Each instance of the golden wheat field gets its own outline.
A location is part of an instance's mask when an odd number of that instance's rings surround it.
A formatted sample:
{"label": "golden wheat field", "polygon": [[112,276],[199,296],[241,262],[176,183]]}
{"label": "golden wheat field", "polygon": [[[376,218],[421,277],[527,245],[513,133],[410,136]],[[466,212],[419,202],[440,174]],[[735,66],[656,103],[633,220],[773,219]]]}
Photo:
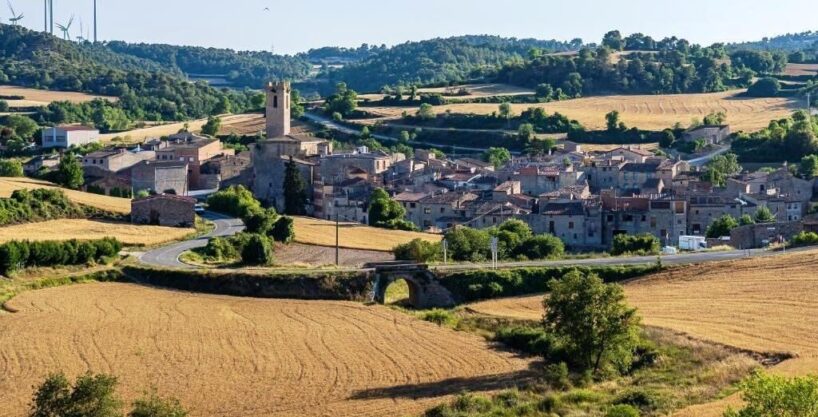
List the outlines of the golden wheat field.
{"label": "golden wheat field", "polygon": [[[178,133],[180,130],[184,129],[186,124],[189,130],[193,132],[199,132],[208,119],[198,119],[185,122],[179,122],[155,125],[127,131],[104,134],[100,135],[101,141],[108,142],[117,139],[123,143],[134,143],[141,142],[147,139],[151,139]],[[222,125],[228,125],[236,123],[241,123],[247,120],[257,118],[257,114],[238,114],[234,115],[221,115]]]}
{"label": "golden wheat field", "polygon": [[194,417],[241,417],[382,416],[411,415],[464,390],[495,390],[525,375],[531,362],[510,353],[493,350],[485,340],[475,335],[449,330],[384,307],[345,302],[269,300],[183,293],[118,283],[80,285],[26,292],[6,304],[13,313],[0,317],[0,417],[23,417],[33,389],[49,372],[63,371],[72,377],[89,371],[118,375],[126,402],[155,386],[160,395],[177,397]]}
{"label": "golden wheat field", "polygon": [[14,190],[23,189],[58,188],[62,190],[68,198],[76,203],[92,207],[111,212],[123,214],[130,214],[131,208],[131,199],[106,196],[61,188],[49,182],[28,178],[17,177],[15,178],[0,178],[0,197],[9,197]]}
{"label": "golden wheat field", "polygon": [[[340,240],[339,246],[344,248],[380,251],[390,251],[397,245],[409,242],[418,238],[433,242],[439,242],[443,236],[434,234],[383,229],[371,227],[355,223],[341,223],[339,230]],[[335,246],[336,240],[336,229],[335,222],[311,218],[295,217],[295,241],[304,244],[322,246]]]}
{"label": "golden wheat field", "polygon": [[[797,356],[774,367],[773,371],[789,375],[818,373],[818,289],[818,250],[778,256],[701,265],[675,269],[630,282],[625,287],[629,303],[638,308],[644,324],[678,331],[699,339],[759,353],[787,353]],[[478,313],[524,319],[539,320],[543,316],[542,295],[484,302],[471,305],[470,309]],[[678,416],[721,416],[726,404],[738,401],[736,396],[721,402],[699,406],[680,412]]]}
{"label": "golden wheat field", "polygon": [[5,85],[0,86],[0,96],[21,96],[25,98],[21,100],[6,100],[11,108],[18,107],[29,107],[46,106],[52,102],[57,101],[68,101],[74,103],[79,103],[91,101],[95,99],[100,98],[112,101],[117,101],[116,97],[101,96],[77,92],[73,92],[44,90],[13,86]]}
{"label": "golden wheat field", "polygon": [[[605,115],[613,110],[619,111],[621,119],[627,126],[650,130],[659,130],[672,127],[676,122],[688,127],[693,119],[701,120],[706,115],[715,112],[724,112],[727,116],[727,121],[733,130],[755,131],[767,126],[770,121],[788,116],[798,107],[798,103],[790,99],[782,98],[747,98],[738,96],[740,91],[701,94],[663,95],[617,95],[592,97],[538,104],[512,104],[513,112],[518,114],[531,107],[542,107],[549,113],[558,112],[578,121],[590,129],[605,129]],[[489,114],[498,110],[498,104],[473,103],[469,104],[452,104],[434,107],[435,113],[441,113],[448,111],[455,113]],[[366,109],[383,117],[399,117],[406,107],[372,107]]]}
{"label": "golden wheat field", "polygon": [[30,223],[0,227],[0,243],[12,240],[30,240],[34,241],[47,240],[67,240],[74,239],[91,240],[112,237],[127,245],[138,245],[151,246],[178,240],[180,240],[196,231],[192,228],[178,228],[154,226],[136,225],[127,223],[109,222],[80,219],[62,219],[42,222]]}

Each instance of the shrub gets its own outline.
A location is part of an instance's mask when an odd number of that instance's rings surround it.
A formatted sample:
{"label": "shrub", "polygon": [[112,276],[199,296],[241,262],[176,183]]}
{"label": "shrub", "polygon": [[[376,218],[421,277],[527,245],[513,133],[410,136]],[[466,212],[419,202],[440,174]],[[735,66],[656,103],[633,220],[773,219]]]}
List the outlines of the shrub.
{"label": "shrub", "polygon": [[22,163],[18,160],[0,160],[0,177],[21,177],[24,175]]}
{"label": "shrub", "polygon": [[515,249],[515,253],[530,259],[544,259],[561,257],[564,253],[564,243],[558,238],[552,235],[547,234],[543,234],[528,238],[517,248]]}
{"label": "shrub", "polygon": [[434,243],[418,238],[407,243],[396,246],[393,250],[396,259],[401,260],[412,261],[420,263],[426,263],[438,260],[442,257],[441,253],[442,249],[440,243]]}
{"label": "shrub", "polygon": [[207,201],[210,209],[217,212],[230,215],[244,219],[254,211],[263,210],[260,203],[247,188],[240,186],[232,186],[224,190],[218,192],[210,196]]}
{"label": "shrub", "polygon": [[640,414],[639,410],[630,405],[620,404],[611,407],[606,413],[606,417],[640,417]]}
{"label": "shrub", "polygon": [[490,236],[488,232],[484,230],[480,230],[467,227],[458,227],[446,233],[445,238],[448,243],[449,251],[453,260],[458,261],[463,261],[478,262],[487,260],[491,257],[490,240]]}
{"label": "shrub", "polygon": [[240,254],[233,242],[232,242],[227,238],[217,237],[209,240],[203,251],[204,255],[216,261],[234,259],[238,258]]}
{"label": "shrub", "polygon": [[726,417],[755,417],[778,416],[818,417],[818,377],[812,376],[790,378],[762,373],[756,373],[740,385],[743,390],[742,397],[746,405],[739,411],[729,410],[723,415]]}
{"label": "shrub", "polygon": [[272,231],[274,225],[278,220],[278,215],[274,209],[262,209],[253,205],[248,207],[246,215],[242,219],[245,225],[247,232],[252,233],[267,234]]}
{"label": "shrub", "polygon": [[802,231],[798,234],[792,238],[792,246],[811,246],[818,245],[818,233]]}
{"label": "shrub", "polygon": [[456,318],[449,311],[441,309],[434,309],[423,313],[422,318],[425,321],[431,322],[436,324],[440,326],[448,325],[452,325],[456,323]]}
{"label": "shrub", "polygon": [[269,235],[274,241],[287,244],[294,240],[295,234],[294,222],[292,218],[287,216],[281,216],[275,223]]}
{"label": "shrub", "polygon": [[663,399],[660,393],[649,389],[634,388],[619,394],[613,402],[617,405],[625,405],[645,410],[656,410],[663,406]]}
{"label": "shrub", "polygon": [[52,189],[38,189],[36,190],[15,190],[9,198],[0,198],[0,225],[6,225],[27,222],[41,221],[65,218],[87,217],[93,210],[86,209],[70,201],[62,190]]}
{"label": "shrub", "polygon": [[660,243],[658,238],[650,234],[635,235],[619,234],[614,237],[611,254],[617,256],[625,254],[644,255],[655,255],[659,254],[660,248]]}
{"label": "shrub", "polygon": [[263,235],[251,234],[249,239],[244,247],[241,251],[241,259],[244,264],[251,265],[270,265],[273,261],[273,249],[269,238]]}

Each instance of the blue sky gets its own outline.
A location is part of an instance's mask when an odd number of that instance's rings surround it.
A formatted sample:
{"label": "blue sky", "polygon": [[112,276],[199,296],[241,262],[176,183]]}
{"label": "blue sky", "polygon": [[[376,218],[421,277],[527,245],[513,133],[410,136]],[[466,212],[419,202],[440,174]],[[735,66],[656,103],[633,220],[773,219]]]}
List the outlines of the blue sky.
{"label": "blue sky", "polygon": [[[415,0],[411,1],[373,0],[234,0],[230,1],[194,0],[98,0],[100,11],[100,39],[170,43],[258,50],[271,50],[274,46],[276,53],[294,53],[321,46],[357,46],[363,43],[391,45],[407,41],[466,34],[493,34],[507,36],[569,40],[575,37],[598,42],[606,31],[615,28],[625,33],[642,32],[657,38],[676,35],[704,45],[719,41],[757,40],[765,36],[818,29],[818,0],[628,0],[622,1],[592,0]],[[92,0],[55,0],[55,21],[63,22],[76,13],[74,36],[79,35],[80,18],[88,30],[92,21]],[[24,25],[39,30],[43,29],[43,0],[11,0],[17,11],[25,14]],[[10,11],[0,3],[0,19],[7,23]],[[262,11],[270,6],[271,12]]]}

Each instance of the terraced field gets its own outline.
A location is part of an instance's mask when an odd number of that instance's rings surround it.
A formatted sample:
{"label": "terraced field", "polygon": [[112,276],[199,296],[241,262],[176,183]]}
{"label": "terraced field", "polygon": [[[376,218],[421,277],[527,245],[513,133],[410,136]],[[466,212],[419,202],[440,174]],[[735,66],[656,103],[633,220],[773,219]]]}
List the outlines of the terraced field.
{"label": "terraced field", "polygon": [[[605,129],[605,115],[613,110],[619,111],[622,119],[628,126],[651,130],[661,130],[672,126],[678,122],[685,126],[689,125],[694,118],[700,120],[707,114],[720,111],[726,113],[728,122],[733,130],[755,131],[767,126],[770,120],[778,119],[789,115],[799,106],[797,102],[784,98],[752,98],[738,97],[739,91],[717,93],[673,95],[621,95],[591,97],[540,104],[512,104],[513,111],[518,114],[530,107],[542,107],[549,113],[558,112],[577,120],[590,129]],[[453,104],[435,107],[435,112],[439,114],[448,111],[459,113],[490,114],[498,109],[498,104],[473,103],[475,104]],[[387,118],[398,118],[407,107],[371,107],[366,110]]]}
{"label": "terraced field", "polygon": [[[126,198],[122,198],[106,196],[61,188],[69,199],[76,203],[116,213],[129,214],[131,210],[130,206],[131,200]],[[60,188],[53,184],[45,181],[36,180],[29,178],[0,178],[0,197],[9,197],[15,190],[24,189]]]}
{"label": "terraced field", "polygon": [[[818,250],[780,256],[709,264],[673,270],[630,282],[625,287],[629,302],[639,310],[645,324],[685,333],[695,338],[751,351],[765,353],[788,353],[796,357],[773,367],[773,371],[789,375],[818,374],[818,306]],[[535,320],[540,320],[543,314],[542,295],[512,299],[496,300],[470,305],[472,310],[485,314]],[[738,401],[734,396],[720,402],[694,407],[677,414],[686,417],[720,417],[726,405]]]}
{"label": "terraced field", "polygon": [[357,303],[266,300],[194,294],[147,288],[129,284],[88,284],[22,293],[7,304],[15,313],[0,316],[0,417],[23,417],[34,386],[49,372],[61,370],[72,376],[89,371],[110,373],[119,376],[126,402],[154,386],[160,395],[178,397],[194,417],[294,416],[384,416],[411,415],[464,390],[495,390],[524,377],[531,363],[512,354],[492,350],[482,338],[462,332],[454,332],[380,306],[367,307]]}
{"label": "terraced field", "polygon": [[46,106],[52,102],[57,101],[68,101],[74,103],[79,103],[91,101],[95,99],[100,98],[112,101],[116,101],[117,97],[110,97],[86,94],[87,93],[44,90],[13,86],[5,85],[0,86],[0,96],[20,96],[25,97],[22,99],[6,100],[11,108],[20,107],[29,107]]}

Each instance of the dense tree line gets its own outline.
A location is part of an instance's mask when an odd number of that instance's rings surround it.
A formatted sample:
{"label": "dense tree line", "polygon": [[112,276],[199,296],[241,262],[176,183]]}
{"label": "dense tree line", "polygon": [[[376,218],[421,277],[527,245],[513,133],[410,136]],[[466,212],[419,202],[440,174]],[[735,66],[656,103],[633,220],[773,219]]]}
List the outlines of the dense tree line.
{"label": "dense tree line", "polygon": [[186,74],[203,75],[222,75],[232,87],[258,89],[271,80],[280,79],[300,79],[308,77],[312,65],[305,58],[309,56],[284,56],[265,51],[235,51],[231,49],[208,48],[191,46],[180,46],[163,44],[129,43],[118,41],[113,41],[96,47],[109,49],[115,53],[128,55],[156,62],[166,67],[175,69]]}
{"label": "dense tree line", "polygon": [[8,275],[18,270],[29,267],[38,267],[68,265],[81,265],[116,256],[123,247],[120,242],[112,238],[105,238],[100,240],[84,241],[73,240],[65,241],[41,241],[37,242],[25,241],[13,241],[0,245],[0,275]]}
{"label": "dense tree line", "polygon": [[519,60],[532,48],[539,48],[551,51],[566,51],[582,45],[582,41],[566,42],[525,39],[503,38],[495,36],[463,36],[444,39],[440,38],[418,42],[408,42],[381,52],[365,60],[328,73],[332,84],[343,80],[352,88],[364,91],[379,91],[385,86],[422,84],[446,84],[480,78],[486,73],[497,69],[509,60]]}
{"label": "dense tree line", "polygon": [[786,161],[797,162],[806,156],[818,153],[818,117],[809,117],[805,111],[798,111],[789,118],[771,121],[767,128],[751,134],[743,133],[738,134],[732,144],[732,150],[742,162],[769,162]]}
{"label": "dense tree line", "polygon": [[53,103],[34,117],[43,124],[50,123],[78,122],[93,123],[105,130],[121,129],[125,118],[129,121],[145,120],[164,121],[197,118],[232,110],[238,112],[257,107],[264,102],[253,92],[215,89],[202,82],[193,83],[186,80],[179,74],[154,62],[62,40],[50,35],[16,26],[0,25],[0,82],[42,89],[76,91],[116,97],[117,103],[105,102],[78,104],[65,102]]}
{"label": "dense tree line", "polygon": [[616,50],[603,46],[596,49],[584,48],[575,55],[532,54],[529,60],[512,62],[501,69],[495,78],[496,81],[533,88],[543,89],[546,84],[557,94],[571,97],[612,92],[632,94],[694,93],[722,91],[732,86],[748,86],[754,74],[751,69],[733,68],[725,59],[724,49],[717,47],[704,48],[679,41],[663,50],[649,51],[635,51],[623,57],[613,56]]}
{"label": "dense tree line", "polygon": [[44,189],[28,190],[15,190],[9,198],[0,198],[0,225],[6,225],[66,218],[78,218],[85,217],[89,214],[86,209],[69,200],[61,190],[51,189]]}

